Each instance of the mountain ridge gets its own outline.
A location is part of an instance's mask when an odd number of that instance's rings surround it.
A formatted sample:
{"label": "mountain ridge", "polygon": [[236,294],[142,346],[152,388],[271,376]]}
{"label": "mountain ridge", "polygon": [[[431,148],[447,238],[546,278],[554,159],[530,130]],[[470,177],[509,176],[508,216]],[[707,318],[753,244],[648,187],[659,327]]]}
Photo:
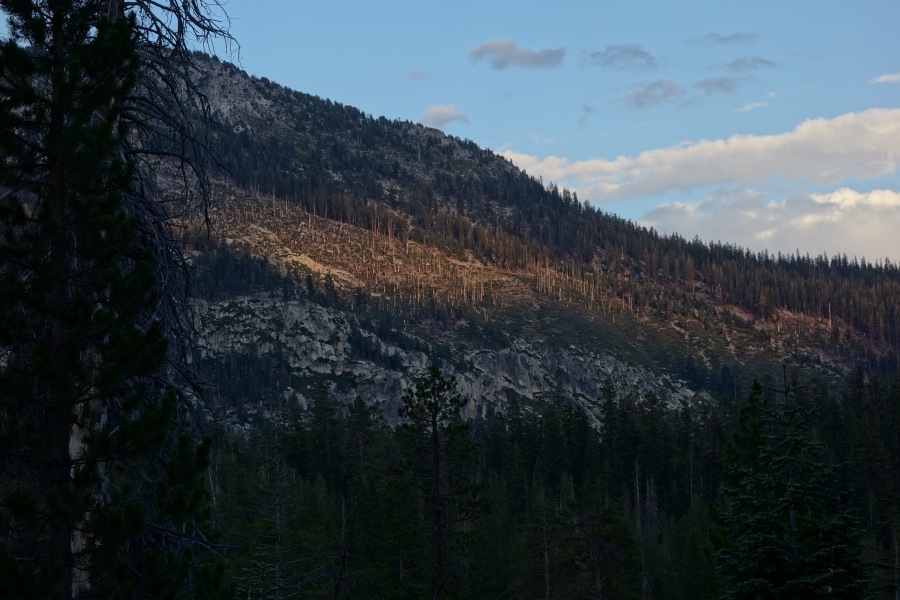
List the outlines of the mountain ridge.
{"label": "mountain ridge", "polygon": [[[425,338],[448,335],[433,323],[491,331],[489,336],[517,339],[529,336],[563,347],[570,320],[579,323],[580,344],[608,345],[611,355],[683,381],[698,391],[714,391],[723,371],[740,369],[748,376],[779,372],[781,364],[838,379],[858,362],[876,368],[897,349],[900,272],[890,261],[871,263],[837,258],[754,254],[735,246],[664,236],[578,202],[577,195],[531,178],[499,155],[417,124],[373,118],[356,109],[295,92],[264,79],[251,78],[232,65],[203,56],[198,81],[218,125],[216,144],[231,173],[220,181],[210,213],[217,239],[230,248],[265,258],[303,289],[330,287],[331,302],[362,313],[371,306],[429,330]],[[191,240],[196,249],[206,245],[199,235]],[[454,352],[466,354],[465,342]]]}

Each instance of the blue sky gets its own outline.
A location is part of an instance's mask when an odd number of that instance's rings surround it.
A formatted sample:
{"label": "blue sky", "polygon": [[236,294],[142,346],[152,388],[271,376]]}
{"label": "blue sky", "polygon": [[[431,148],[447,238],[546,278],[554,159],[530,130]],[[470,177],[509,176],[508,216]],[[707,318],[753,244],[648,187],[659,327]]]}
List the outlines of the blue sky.
{"label": "blue sky", "polygon": [[263,76],[295,89],[355,106],[376,116],[419,121],[500,152],[531,173],[576,190],[581,199],[664,232],[737,243],[757,250],[821,252],[900,260],[900,176],[896,171],[900,153],[900,2],[893,0],[830,1],[793,0],[742,2],[722,0],[650,1],[477,2],[464,0],[453,3],[265,0],[230,0],[225,6],[241,49],[232,59],[252,75]]}

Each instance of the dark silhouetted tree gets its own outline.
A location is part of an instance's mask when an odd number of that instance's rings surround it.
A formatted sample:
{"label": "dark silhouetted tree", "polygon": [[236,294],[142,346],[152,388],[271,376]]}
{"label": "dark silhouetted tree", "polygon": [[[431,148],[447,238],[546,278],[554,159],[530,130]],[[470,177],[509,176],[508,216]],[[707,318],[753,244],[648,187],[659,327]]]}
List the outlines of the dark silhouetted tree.
{"label": "dark silhouetted tree", "polygon": [[101,598],[173,597],[184,591],[215,598],[229,593],[229,586],[202,557],[209,546],[202,529],[207,507],[206,491],[198,475],[205,471],[208,443],[196,444],[185,426],[189,402],[178,403],[181,390],[171,384],[165,364],[170,347],[162,317],[174,288],[162,286],[156,275],[165,269],[157,242],[168,234],[160,212],[151,217],[139,209],[148,205],[133,151],[133,128],[125,110],[140,94],[146,29],[134,4],[129,12],[115,3],[86,0],[1,1],[0,6],[8,18],[10,36],[0,46],[0,387],[0,569],[7,597]]}
{"label": "dark silhouetted tree", "polygon": [[793,391],[789,385],[775,401],[765,403],[759,383],[755,383],[741,415],[739,431],[727,449],[723,470],[723,501],[715,516],[724,529],[715,540],[714,567],[731,581],[732,585],[725,598],[737,600],[839,598],[864,598],[869,570],[861,556],[860,542],[863,532],[856,517],[848,507],[848,496],[836,489],[836,473],[840,467],[825,463],[823,444],[811,440],[809,428],[814,411],[802,408],[794,402]]}

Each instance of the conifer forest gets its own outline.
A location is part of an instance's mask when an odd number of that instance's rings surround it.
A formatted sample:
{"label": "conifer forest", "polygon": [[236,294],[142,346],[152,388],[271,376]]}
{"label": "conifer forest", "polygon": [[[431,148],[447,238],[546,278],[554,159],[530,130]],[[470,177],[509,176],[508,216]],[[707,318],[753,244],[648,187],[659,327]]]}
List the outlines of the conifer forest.
{"label": "conifer forest", "polygon": [[0,0],[9,31],[0,44],[0,600],[347,599],[900,599],[900,266],[891,261],[750,251],[734,244],[664,235],[581,201],[575,192],[530,176],[497,153],[417,123],[390,120],[251,76],[212,53],[233,43],[219,0]]}

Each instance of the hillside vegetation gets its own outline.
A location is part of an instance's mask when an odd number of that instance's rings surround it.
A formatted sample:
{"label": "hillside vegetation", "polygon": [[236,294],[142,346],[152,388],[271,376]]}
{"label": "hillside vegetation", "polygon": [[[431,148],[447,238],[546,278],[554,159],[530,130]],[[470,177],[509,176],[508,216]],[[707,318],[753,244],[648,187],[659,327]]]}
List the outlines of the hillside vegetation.
{"label": "hillside vegetation", "polygon": [[[534,179],[488,150],[416,124],[373,118],[353,108],[292,91],[207,58],[199,77],[219,126],[215,139],[228,171],[219,179],[209,214],[213,234],[188,226],[183,239],[193,261],[200,352],[221,421],[212,491],[241,596],[541,598],[716,598],[735,585],[738,570],[723,567],[740,536],[757,535],[733,502],[774,502],[770,522],[804,535],[802,565],[772,567],[784,586],[804,586],[809,597],[842,584],[846,597],[860,597],[870,573],[869,595],[889,598],[897,581],[891,566],[898,555],[897,488],[900,472],[897,430],[898,267],[886,260],[758,254],[730,245],[661,235],[582,203],[574,194]],[[455,381],[442,391],[432,438],[414,399],[436,375],[430,364]],[[793,470],[784,478],[784,461],[794,461],[816,499],[796,523]],[[771,497],[743,497],[741,473],[752,466],[755,490],[771,490]],[[853,573],[814,557],[841,551]],[[787,532],[778,542],[782,558],[791,551]]]}
{"label": "hillside vegetation", "polygon": [[218,144],[236,185],[257,194],[286,200],[317,216],[380,233],[392,239],[417,241],[459,258],[468,257],[503,270],[534,272],[550,268],[578,282],[588,294],[624,297],[633,310],[668,318],[685,293],[721,306],[735,306],[757,320],[778,324],[785,311],[812,319],[833,329],[836,345],[855,335],[864,337],[871,348],[881,351],[900,346],[900,268],[888,259],[847,257],[838,246],[833,255],[755,253],[727,243],[687,240],[677,235],[664,236],[579,201],[576,194],[533,178],[489,150],[418,124],[371,117],[358,109],[290,90],[266,79],[251,78],[232,65],[210,59],[202,80],[220,127]]}

